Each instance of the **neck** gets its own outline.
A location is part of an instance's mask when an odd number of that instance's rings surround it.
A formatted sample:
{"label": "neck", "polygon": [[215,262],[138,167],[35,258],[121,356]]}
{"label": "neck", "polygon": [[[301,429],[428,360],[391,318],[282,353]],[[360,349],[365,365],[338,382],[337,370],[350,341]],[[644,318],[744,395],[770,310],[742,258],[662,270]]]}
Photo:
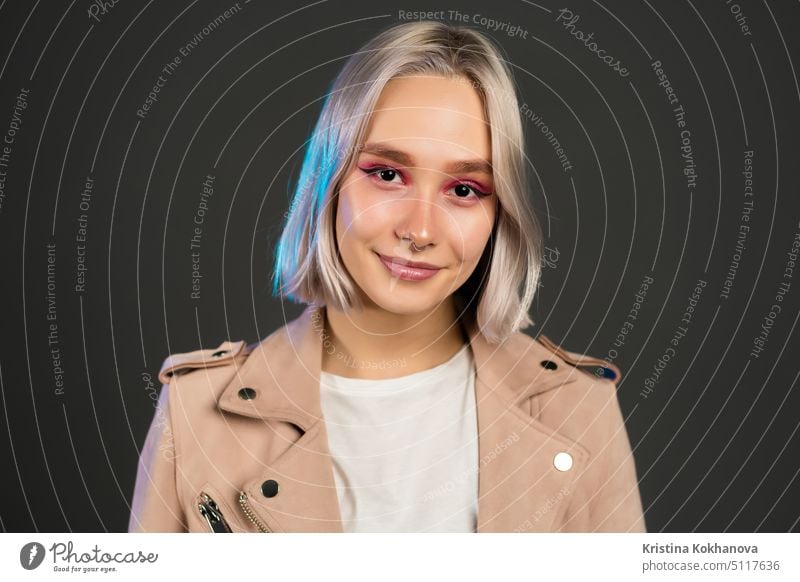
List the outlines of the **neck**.
{"label": "neck", "polygon": [[448,361],[468,340],[459,321],[453,301],[449,299],[427,313],[399,314],[386,311],[374,305],[342,312],[329,306],[325,307],[325,330],[329,340],[323,344],[322,371],[352,378],[379,379],[399,377],[434,367]]}

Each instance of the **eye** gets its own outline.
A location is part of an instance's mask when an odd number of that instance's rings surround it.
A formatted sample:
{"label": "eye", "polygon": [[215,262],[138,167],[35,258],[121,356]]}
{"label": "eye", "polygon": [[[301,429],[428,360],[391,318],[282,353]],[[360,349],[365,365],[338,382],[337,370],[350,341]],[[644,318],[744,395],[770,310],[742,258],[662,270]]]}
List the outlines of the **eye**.
{"label": "eye", "polygon": [[361,168],[362,171],[369,176],[377,176],[380,182],[393,183],[396,177],[401,177],[401,174],[396,170],[392,168],[384,166],[377,166],[369,168]]}
{"label": "eye", "polygon": [[468,198],[471,192],[475,194],[479,198],[485,197],[490,195],[490,193],[480,190],[474,186],[466,183],[459,183],[454,185],[452,189],[456,193],[456,197],[460,199],[464,199]]}

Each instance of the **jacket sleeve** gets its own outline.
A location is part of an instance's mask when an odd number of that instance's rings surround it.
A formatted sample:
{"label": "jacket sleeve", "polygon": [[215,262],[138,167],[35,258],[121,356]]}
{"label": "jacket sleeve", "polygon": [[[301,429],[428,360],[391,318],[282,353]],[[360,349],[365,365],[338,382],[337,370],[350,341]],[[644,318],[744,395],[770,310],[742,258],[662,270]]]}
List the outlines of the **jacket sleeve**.
{"label": "jacket sleeve", "polygon": [[168,384],[163,384],[154,417],[149,428],[139,459],[128,530],[129,533],[142,532],[187,532],[186,519],[177,494],[176,467],[176,452],[170,412]]}
{"label": "jacket sleeve", "polygon": [[589,442],[592,455],[585,470],[578,478],[577,487],[582,493],[574,497],[567,520],[567,529],[594,532],[624,532],[645,533],[646,529],[635,463],[623,417],[616,392],[616,385],[610,381],[603,381],[594,389],[606,391],[593,420],[595,430],[589,431],[598,438],[591,438]]}

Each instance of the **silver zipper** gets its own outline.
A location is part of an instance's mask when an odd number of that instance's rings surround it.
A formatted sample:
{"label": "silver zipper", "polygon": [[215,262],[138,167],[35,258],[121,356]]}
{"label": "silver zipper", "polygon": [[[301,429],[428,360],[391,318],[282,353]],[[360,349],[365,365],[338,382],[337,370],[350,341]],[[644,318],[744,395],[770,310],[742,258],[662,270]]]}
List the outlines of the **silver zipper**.
{"label": "silver zipper", "polygon": [[249,507],[247,492],[240,491],[238,499],[240,505],[243,511],[252,524],[262,533],[268,533],[272,531],[262,522],[258,519],[250,506]]}
{"label": "silver zipper", "polygon": [[198,509],[201,515],[205,520],[211,531],[215,533],[232,533],[231,529],[215,501],[205,492],[201,492],[198,498]]}

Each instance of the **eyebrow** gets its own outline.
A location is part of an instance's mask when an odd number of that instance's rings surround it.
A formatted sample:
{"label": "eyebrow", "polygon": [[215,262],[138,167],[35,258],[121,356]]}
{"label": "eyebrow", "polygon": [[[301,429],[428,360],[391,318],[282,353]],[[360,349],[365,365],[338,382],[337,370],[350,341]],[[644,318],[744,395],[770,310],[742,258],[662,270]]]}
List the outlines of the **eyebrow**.
{"label": "eyebrow", "polygon": [[[415,166],[413,158],[408,153],[398,150],[376,143],[365,143],[359,148],[360,152],[372,154],[387,158],[407,166]],[[475,172],[482,172],[490,175],[494,172],[490,163],[480,159],[474,160],[465,160],[454,162],[445,167],[445,172],[453,174]]]}

